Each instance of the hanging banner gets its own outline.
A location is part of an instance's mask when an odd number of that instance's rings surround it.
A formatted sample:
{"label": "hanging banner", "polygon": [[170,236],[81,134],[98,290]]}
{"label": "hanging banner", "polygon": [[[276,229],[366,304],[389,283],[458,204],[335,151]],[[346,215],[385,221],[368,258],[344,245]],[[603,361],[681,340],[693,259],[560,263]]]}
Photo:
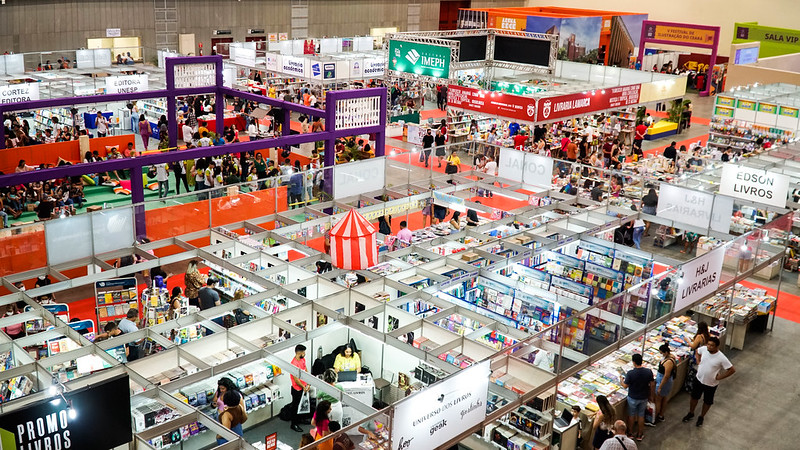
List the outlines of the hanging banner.
{"label": "hanging banner", "polygon": [[450,47],[402,41],[389,40],[389,70],[405,73],[414,74],[439,78],[449,78],[451,51]]}
{"label": "hanging banner", "polygon": [[508,148],[501,148],[498,164],[498,176],[513,181],[522,182],[523,178],[523,173],[525,152],[520,151]]}
{"label": "hanging banner", "polygon": [[520,96],[498,92],[492,92],[452,84],[448,86],[447,98],[448,106],[468,110],[479,112],[483,115],[495,115],[530,122],[535,122],[536,99],[528,97]]}
{"label": "hanging banner", "polygon": [[107,94],[133,93],[137,92],[146,91],[149,89],[149,81],[147,73],[140,75],[116,76],[106,77],[106,85],[105,89]]}
{"label": "hanging banner", "polygon": [[722,194],[759,203],[785,208],[790,180],[788,176],[758,169],[731,164],[724,164],[719,192]]}
{"label": "hanging banner", "polygon": [[453,195],[443,193],[435,189],[433,192],[434,203],[441,206],[444,206],[450,209],[453,209],[460,212],[466,212],[467,210],[464,199]]}
{"label": "hanging banner", "polygon": [[641,84],[635,84],[591,91],[584,93],[571,94],[539,99],[537,120],[541,121],[552,120],[582,115],[592,112],[633,105],[639,103],[641,88]]}
{"label": "hanging banner", "polygon": [[437,448],[485,420],[487,395],[491,363],[487,360],[460,371],[441,382],[432,385],[401,402],[394,407],[394,414],[391,431],[392,450],[410,450],[420,448]]}
{"label": "hanging banner", "polygon": [[646,38],[651,39],[676,42],[677,43],[685,43],[706,45],[710,46],[714,44],[715,36],[715,31],[710,29],[700,28],[695,28],[690,26],[677,24],[673,25],[659,24],[646,24],[645,27]]}
{"label": "hanging banner", "polygon": [[501,29],[504,30],[525,31],[527,23],[527,17],[518,17],[520,18],[511,17],[497,16],[489,14],[489,28]]}
{"label": "hanging banner", "polygon": [[278,71],[278,61],[279,55],[274,53],[265,53],[265,61],[266,69],[272,71]]}
{"label": "hanging banner", "polygon": [[384,60],[380,58],[376,58],[372,59],[364,59],[362,68],[363,72],[363,76],[366,78],[372,78],[381,77],[384,75],[386,64]]}
{"label": "hanging banner", "polygon": [[552,182],[554,160],[552,158],[530,153],[525,153],[523,177],[523,183],[530,185],[549,188]]}
{"label": "hanging banner", "polygon": [[305,68],[306,59],[301,57],[301,58],[284,55],[282,57],[281,71],[284,73],[294,75],[301,77],[306,77],[306,66]]}
{"label": "hanging banner", "polygon": [[336,63],[324,63],[323,66],[323,79],[326,80],[332,80],[336,78]]}
{"label": "hanging banner", "polygon": [[710,226],[713,230],[728,233],[730,226],[730,218],[733,207],[733,198],[725,195],[715,195],[711,193],[702,192],[663,183],[660,188],[657,209],[657,216],[663,218],[699,228],[706,228]]}
{"label": "hanging banner", "polygon": [[679,311],[688,307],[693,303],[703,298],[716,292],[717,288],[719,287],[723,262],[726,248],[721,246],[687,263],[682,266],[683,277],[683,281],[678,284],[678,289],[674,304],[674,311]]}
{"label": "hanging banner", "polygon": [[39,100],[39,83],[22,83],[20,84],[16,84],[4,86],[0,86],[0,104],[4,104],[24,102],[35,100]]}
{"label": "hanging banner", "polygon": [[360,78],[363,74],[363,68],[364,60],[350,60],[350,78]]}

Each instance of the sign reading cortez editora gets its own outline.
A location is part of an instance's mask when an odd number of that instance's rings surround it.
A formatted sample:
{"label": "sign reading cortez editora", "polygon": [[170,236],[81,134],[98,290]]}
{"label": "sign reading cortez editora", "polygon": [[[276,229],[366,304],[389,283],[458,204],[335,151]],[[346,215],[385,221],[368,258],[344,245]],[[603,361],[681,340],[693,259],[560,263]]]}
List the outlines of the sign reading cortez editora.
{"label": "sign reading cortez editora", "polygon": [[393,450],[433,449],[438,447],[479,423],[485,418],[487,394],[490,371],[489,360],[460,371],[443,381],[415,394],[395,407],[391,437]]}
{"label": "sign reading cortez editora", "polygon": [[143,74],[139,75],[117,76],[106,77],[106,94],[133,93],[148,90],[149,83],[147,74]]}
{"label": "sign reading cortez editora", "polygon": [[449,78],[450,66],[451,51],[450,47],[393,40],[389,40],[389,70],[406,73],[441,78]]}
{"label": "sign reading cortez editora", "polygon": [[20,84],[16,84],[4,86],[0,86],[0,104],[17,103],[35,100],[39,100],[39,83],[22,83]]}
{"label": "sign reading cortez editora", "polygon": [[719,286],[723,262],[725,254],[725,247],[721,246],[687,263],[682,266],[683,276],[683,281],[677,287],[678,290],[674,304],[674,311],[679,311],[687,307],[706,296],[714,293]]}
{"label": "sign reading cortez editora", "polygon": [[726,195],[782,208],[786,207],[786,200],[789,187],[789,177],[785,175],[748,167],[731,164],[724,164],[719,192]]}
{"label": "sign reading cortez editora", "polygon": [[710,226],[713,230],[728,233],[730,225],[730,218],[733,207],[733,198],[722,195],[715,195],[711,193],[696,191],[667,184],[661,184],[657,208],[657,216],[670,220],[700,228],[706,228]]}

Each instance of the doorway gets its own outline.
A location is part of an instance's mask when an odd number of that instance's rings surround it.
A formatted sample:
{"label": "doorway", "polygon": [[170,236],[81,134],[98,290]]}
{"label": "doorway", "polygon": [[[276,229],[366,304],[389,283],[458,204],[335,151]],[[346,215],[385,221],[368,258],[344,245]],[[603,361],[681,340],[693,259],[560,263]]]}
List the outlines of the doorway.
{"label": "doorway", "polygon": [[220,55],[224,58],[229,57],[229,44],[233,42],[233,37],[227,38],[211,38],[211,55]]}
{"label": "doorway", "polygon": [[459,9],[464,8],[470,8],[471,4],[471,0],[444,0],[440,2],[439,30],[453,30],[457,29],[457,25]]}

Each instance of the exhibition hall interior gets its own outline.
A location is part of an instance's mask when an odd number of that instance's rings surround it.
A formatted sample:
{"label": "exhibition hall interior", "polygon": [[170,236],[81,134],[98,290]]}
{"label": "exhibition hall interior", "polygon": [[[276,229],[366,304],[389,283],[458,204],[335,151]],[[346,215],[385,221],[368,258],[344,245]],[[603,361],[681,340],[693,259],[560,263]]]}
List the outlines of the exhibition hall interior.
{"label": "exhibition hall interior", "polygon": [[800,13],[795,0],[643,3],[631,0],[129,0],[1,0],[0,22],[0,448],[24,450],[585,450],[794,449],[800,326],[800,185]]}

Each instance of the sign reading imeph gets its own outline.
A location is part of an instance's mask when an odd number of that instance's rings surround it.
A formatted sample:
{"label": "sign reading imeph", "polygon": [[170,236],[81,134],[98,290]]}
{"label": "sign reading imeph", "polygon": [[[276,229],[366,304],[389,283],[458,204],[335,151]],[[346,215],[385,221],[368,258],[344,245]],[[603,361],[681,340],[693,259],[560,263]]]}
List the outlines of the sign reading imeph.
{"label": "sign reading imeph", "polygon": [[133,93],[148,90],[148,75],[144,74],[140,75],[118,76],[106,77],[106,94]]}
{"label": "sign reading imeph", "polygon": [[724,164],[719,192],[726,195],[782,208],[786,206],[786,201],[789,185],[789,177],[784,175],[748,167],[731,164]]}
{"label": "sign reading imeph", "polygon": [[21,84],[16,84],[5,86],[0,86],[0,104],[17,103],[35,100],[39,100],[39,83],[23,83]]}
{"label": "sign reading imeph", "polygon": [[392,450],[430,449],[437,448],[472,427],[478,424],[485,418],[487,394],[490,371],[490,361],[485,361],[463,370],[445,380],[417,393],[395,406],[393,425],[391,431]]}
{"label": "sign reading imeph", "polygon": [[400,72],[434,77],[439,78],[448,78],[450,70],[450,59],[451,51],[450,47],[401,41],[389,40],[389,70]]}

